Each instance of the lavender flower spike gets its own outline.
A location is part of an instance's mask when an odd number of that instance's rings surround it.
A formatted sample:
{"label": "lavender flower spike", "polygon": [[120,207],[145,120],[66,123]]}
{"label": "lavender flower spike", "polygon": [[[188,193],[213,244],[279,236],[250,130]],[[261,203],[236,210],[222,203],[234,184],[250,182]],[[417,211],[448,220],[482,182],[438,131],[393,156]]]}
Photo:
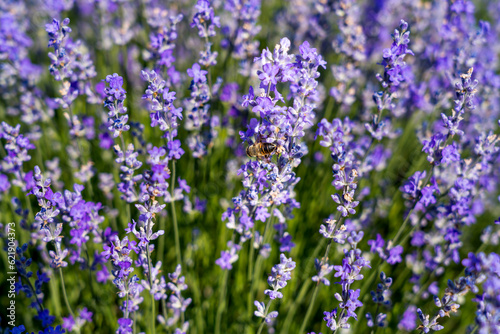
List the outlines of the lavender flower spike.
{"label": "lavender flower spike", "polygon": [[269,312],[270,304],[275,299],[279,299],[283,298],[283,294],[279,290],[285,287],[291,278],[291,273],[297,264],[291,258],[287,258],[284,254],[280,254],[280,263],[276,265],[272,268],[272,272],[267,281],[272,289],[267,289],[263,292],[269,296],[270,300],[264,309],[264,302],[255,301],[254,304],[257,308],[253,315],[264,319],[259,329],[258,333],[261,332],[265,323],[269,325],[272,321],[272,319],[278,317],[278,311]]}

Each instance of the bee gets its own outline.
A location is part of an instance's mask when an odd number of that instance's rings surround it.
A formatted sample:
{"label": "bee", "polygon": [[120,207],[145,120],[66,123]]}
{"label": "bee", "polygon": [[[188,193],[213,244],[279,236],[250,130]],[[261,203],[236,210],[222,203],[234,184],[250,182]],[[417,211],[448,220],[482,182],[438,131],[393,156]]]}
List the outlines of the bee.
{"label": "bee", "polygon": [[251,158],[254,157],[259,158],[257,159],[267,158],[272,154],[277,151],[278,146],[274,144],[270,143],[265,143],[259,142],[254,144],[247,147],[246,152],[247,156]]}

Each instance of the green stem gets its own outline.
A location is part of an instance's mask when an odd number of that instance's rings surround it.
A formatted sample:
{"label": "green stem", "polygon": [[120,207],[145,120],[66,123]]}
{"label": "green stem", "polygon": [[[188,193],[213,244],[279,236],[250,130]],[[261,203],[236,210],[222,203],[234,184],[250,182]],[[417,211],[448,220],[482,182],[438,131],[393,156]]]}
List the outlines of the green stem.
{"label": "green stem", "polygon": [[[254,256],[255,252],[254,248],[255,234],[255,223],[252,229],[252,236],[249,247],[249,258],[248,262],[247,281],[251,286],[251,290],[253,287],[253,278],[254,270],[253,272],[254,262]],[[249,310],[249,319],[251,318],[251,314],[250,314],[252,307],[252,300],[253,298],[252,293],[248,293],[247,306],[247,310]]]}
{"label": "green stem", "polygon": [[[114,231],[118,231],[118,227],[117,225],[116,218],[114,215],[110,220],[111,225]],[[111,209],[113,205],[110,199],[108,197],[107,199],[107,207]]]}
{"label": "green stem", "polygon": [[311,303],[310,303],[303,322],[302,323],[299,333],[304,333],[306,327],[313,310],[313,307],[315,303],[316,298],[319,291],[319,289],[320,283],[318,282],[315,287],[312,298]]}
{"label": "green stem", "polygon": [[222,315],[225,308],[226,298],[227,287],[227,283],[229,275],[229,270],[225,270],[224,273],[220,296],[219,303],[216,316],[215,333],[216,334],[220,334],[220,330],[221,322]]}
{"label": "green stem", "polygon": [[[228,281],[229,274],[229,270],[225,270],[224,273],[222,286],[220,292],[220,296],[219,303],[216,316],[215,333],[218,334],[220,333],[221,318],[226,306],[227,281]],[[234,243],[236,235],[234,229],[232,235],[231,239],[231,243]]]}
{"label": "green stem", "polygon": [[151,310],[152,314],[151,321],[152,333],[154,334],[155,332],[155,320],[156,316],[155,311],[155,303],[154,294],[151,294],[151,305],[152,303]]}
{"label": "green stem", "polygon": [[310,285],[311,285],[312,280],[311,279],[307,279],[307,281],[303,284],[301,289],[297,297],[292,304],[290,309],[287,314],[283,327],[283,333],[288,333],[291,323],[292,319],[293,319],[299,305],[301,305],[303,300],[305,297]]}
{"label": "green stem", "polygon": [[[342,319],[343,316],[345,312],[345,308],[343,308],[342,311],[341,311],[339,316],[338,319]],[[339,329],[339,327],[335,327],[337,328],[333,331],[333,334],[336,334],[338,329]]]}
{"label": "green stem", "polygon": [[398,231],[393,239],[393,245],[397,245],[397,241],[399,238],[401,234],[406,228],[409,222],[411,215],[413,212],[415,207],[413,207],[408,213],[403,223],[400,227]]}
{"label": "green stem", "polygon": [[167,309],[165,299],[163,299],[161,300],[162,306],[162,313],[165,320],[165,322],[168,317],[167,314]]}
{"label": "green stem", "polygon": [[[252,304],[254,300],[255,293],[261,272],[262,267],[263,257],[259,254],[255,263],[253,271],[253,277],[250,290],[248,295],[247,304],[248,319],[252,319]],[[270,232],[271,229],[270,226],[274,225],[275,217],[273,213],[272,217],[268,218],[265,228],[263,236],[263,243],[264,245],[269,238]],[[274,210],[274,206],[273,204],[271,211],[272,213]]]}
{"label": "green stem", "polygon": [[[164,249],[165,239],[165,235],[163,235],[159,237],[158,248],[158,261],[162,262],[163,264],[164,256]],[[158,217],[159,223],[159,230],[161,230],[165,231],[166,226],[165,221],[165,217],[160,216]]]}
{"label": "green stem", "polygon": [[252,236],[249,247],[249,253],[248,258],[249,256],[247,275],[247,280],[249,283],[252,279],[253,268],[254,256],[254,250],[255,232],[255,223],[254,226],[252,228]]}
{"label": "green stem", "polygon": [[[154,334],[155,332],[155,317],[156,319],[155,310],[155,304],[154,295],[150,290],[151,298],[151,310],[152,314],[151,319],[151,323],[152,333]],[[152,277],[151,273],[152,269],[149,247],[149,242],[146,247],[147,247],[146,252],[148,264],[148,279],[150,287],[152,290]],[[148,228],[149,230],[149,225]],[[128,304],[127,307],[128,309]]]}
{"label": "green stem", "polygon": [[64,277],[62,271],[62,269],[63,268],[59,267],[59,272],[61,281],[61,285],[63,293],[63,297],[67,308],[72,317],[75,318],[75,316],[71,307],[69,303],[65,287]]}
{"label": "green stem", "polygon": [[134,311],[133,314],[133,334],[137,333],[136,332],[136,324],[137,320],[136,311]]}
{"label": "green stem", "polygon": [[90,258],[87,246],[84,244],[85,253],[86,253],[88,269],[89,277],[89,284],[91,289],[91,293],[94,298],[96,296],[95,291],[93,286],[92,273],[90,261]]}
{"label": "green stem", "polygon": [[[128,304],[129,298],[129,293],[127,292],[126,295],[125,312],[125,318],[128,318],[129,316],[129,302]],[[127,291],[128,291],[128,282],[125,282],[126,288],[127,286]]]}

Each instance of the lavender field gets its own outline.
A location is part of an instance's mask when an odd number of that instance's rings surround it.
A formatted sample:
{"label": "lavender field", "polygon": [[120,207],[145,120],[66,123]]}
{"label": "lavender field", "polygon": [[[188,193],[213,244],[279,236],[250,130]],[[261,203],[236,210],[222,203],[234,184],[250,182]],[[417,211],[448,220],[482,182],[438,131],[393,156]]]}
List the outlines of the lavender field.
{"label": "lavender field", "polygon": [[492,0],[176,0],[0,0],[0,333],[192,334],[261,333],[356,334],[451,333],[500,334],[500,3]]}

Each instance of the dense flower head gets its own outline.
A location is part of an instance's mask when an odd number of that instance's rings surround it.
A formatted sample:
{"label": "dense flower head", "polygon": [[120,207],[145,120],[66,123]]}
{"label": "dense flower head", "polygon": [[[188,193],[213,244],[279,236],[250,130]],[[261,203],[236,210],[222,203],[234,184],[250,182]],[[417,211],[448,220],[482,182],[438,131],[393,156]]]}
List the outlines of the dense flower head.
{"label": "dense flower head", "polygon": [[105,82],[109,85],[104,91],[106,95],[104,106],[109,110],[108,115],[108,130],[112,131],[113,135],[115,138],[121,135],[121,133],[130,129],[130,125],[127,124],[128,120],[127,108],[123,105],[126,97],[126,92],[123,88],[123,78],[115,73],[111,75],[106,76]]}
{"label": "dense flower head", "polygon": [[281,253],[280,258],[280,264],[275,265],[271,270],[271,274],[268,278],[267,281],[270,286],[273,290],[266,290],[263,292],[271,298],[269,299],[281,298],[283,297],[282,293],[278,291],[283,288],[287,285],[287,281],[291,279],[291,272],[296,266],[295,262],[290,259],[292,258],[287,259],[285,255]]}
{"label": "dense flower head", "polygon": [[228,23],[226,27],[223,23],[221,31],[225,37],[221,44],[232,52],[233,58],[240,60],[240,72],[242,75],[249,76],[252,62],[254,57],[259,54],[259,41],[255,38],[261,30],[261,26],[257,24],[261,13],[261,0],[252,0],[248,1],[238,0],[229,0],[224,3],[224,8],[228,13],[234,17],[234,21]]}
{"label": "dense flower head", "polygon": [[414,55],[413,51],[408,48],[410,32],[408,29],[408,23],[401,19],[399,29],[395,29],[393,36],[393,43],[390,48],[384,49],[383,54],[383,60],[381,64],[384,68],[384,74],[382,84],[384,88],[388,87],[390,90],[395,91],[402,81],[405,81],[405,74],[407,63],[403,60],[407,54]]}
{"label": "dense flower head", "polygon": [[148,107],[150,111],[151,124],[152,128],[158,126],[162,131],[166,132],[165,135],[169,142],[173,140],[177,135],[178,122],[183,119],[182,112],[182,108],[176,108],[173,103],[176,99],[176,92],[169,90],[165,81],[153,70],[152,71],[144,70],[141,72],[143,80],[148,81],[148,86],[142,98],[148,101]]}
{"label": "dense flower head", "polygon": [[392,265],[398,263],[402,261],[401,255],[403,252],[403,247],[400,245],[392,246],[392,241],[388,243],[387,248],[385,245],[385,240],[378,233],[375,240],[369,240],[367,244],[371,246],[370,251],[373,253],[377,252],[381,259],[385,260],[388,263]]}
{"label": "dense flower head", "polygon": [[[166,82],[167,87],[169,87],[180,82],[180,76],[175,67],[176,59],[175,52],[176,42],[178,38],[178,29],[177,25],[183,20],[184,16],[181,14],[170,13],[161,7],[160,3],[151,3],[152,7],[147,13],[149,15],[148,19],[148,23],[153,29],[149,36],[149,44],[148,51],[146,55],[147,59],[154,62],[154,70],[160,72],[165,68],[168,75]],[[154,15],[159,12],[163,15]]]}
{"label": "dense flower head", "polygon": [[191,23],[191,27],[198,27],[200,37],[210,37],[215,36],[215,27],[220,27],[220,20],[218,16],[215,16],[213,6],[212,8],[209,0],[198,0],[195,8],[196,12]]}
{"label": "dense flower head", "polygon": [[[14,128],[4,121],[0,125],[0,137],[6,142],[4,146],[6,153],[1,163],[1,172],[11,174],[14,176],[14,180],[11,181],[13,185],[20,187],[24,190],[28,190],[28,183],[31,183],[31,176],[27,174],[23,171],[23,164],[31,159],[31,157],[27,151],[35,149],[35,145],[31,143],[30,139],[21,133],[20,134],[21,125],[17,124]],[[4,191],[11,186],[7,176],[3,175],[2,179],[4,186],[3,184]]]}
{"label": "dense flower head", "polygon": [[406,54],[415,55],[408,47],[410,31],[408,29],[408,23],[401,19],[399,29],[395,29],[393,36],[393,42],[390,48],[384,49],[382,54],[383,58],[381,65],[385,67],[383,75],[377,74],[376,76],[384,90],[375,92],[372,96],[373,102],[375,103],[378,113],[373,116],[371,123],[365,123],[365,129],[369,132],[373,139],[379,141],[386,137],[392,138],[398,135],[398,132],[392,129],[392,121],[390,116],[382,119],[382,114],[385,109],[389,110],[394,116],[399,117],[400,115],[393,100],[399,97],[399,93],[404,89],[404,84],[408,84],[412,78],[411,67],[405,61]]}
{"label": "dense flower head", "polygon": [[[355,310],[364,304],[359,300],[360,293],[360,289],[355,290],[350,287],[356,281],[361,280],[365,277],[361,273],[361,269],[365,267],[370,268],[370,262],[363,257],[361,251],[358,247],[358,243],[362,240],[364,233],[362,232],[351,231],[349,235],[346,239],[350,248],[344,248],[344,258],[341,265],[335,265],[331,266],[335,272],[334,277],[339,277],[341,282],[334,282],[341,285],[341,292],[333,295],[339,302],[339,306],[330,312],[324,312],[325,316],[323,320],[327,322],[327,327],[334,331],[340,328],[350,328],[348,321],[351,317],[358,319]],[[327,259],[323,258],[320,263],[321,267],[328,266]],[[319,283],[317,276],[311,278]]]}
{"label": "dense flower head", "polygon": [[[242,242],[252,237],[251,231],[256,213],[260,220],[264,219],[263,213],[272,203],[276,205],[285,204],[283,209],[274,208],[273,214],[283,217],[279,220],[285,221],[285,214],[290,214],[291,209],[299,205],[291,196],[293,188],[298,181],[292,169],[298,165],[307,150],[299,141],[305,134],[305,130],[311,127],[313,123],[317,81],[319,75],[318,68],[324,66],[325,62],[315,49],[305,42],[299,47],[299,55],[289,55],[290,41],[284,37],[276,46],[273,53],[268,49],[263,50],[260,57],[255,58],[255,62],[263,67],[257,73],[260,80],[261,95],[255,95],[253,86],[249,88],[249,94],[244,97],[242,106],[251,108],[253,113],[261,119],[251,118],[246,131],[239,132],[242,140],[250,145],[260,142],[272,144],[276,147],[277,161],[265,160],[250,161],[240,167],[238,173],[244,175],[243,183],[245,190],[233,199],[234,207],[227,209],[223,216],[223,221],[227,220],[226,226],[240,233]],[[290,83],[291,92],[289,98],[294,103],[289,107],[279,105],[285,100],[277,88],[277,82]],[[286,229],[281,229],[282,250],[290,249],[290,237],[283,237]],[[258,242],[258,248],[265,249],[266,245]],[[229,259],[229,252],[224,255]],[[283,242],[289,244],[283,247]]]}
{"label": "dense flower head", "polygon": [[[216,34],[215,27],[220,28],[221,25],[219,16],[215,16],[213,8],[209,0],[198,0],[195,6],[196,13],[194,15],[191,23],[191,27],[197,27],[199,36],[204,39],[205,45],[205,49],[200,52],[200,64],[207,67],[217,65],[217,60],[218,52],[212,51],[212,44],[209,40],[210,37],[214,37]],[[198,80],[194,79],[195,83]]]}
{"label": "dense flower head", "polygon": [[272,289],[266,289],[264,292],[265,295],[269,296],[270,300],[266,308],[265,304],[256,300],[254,304],[257,308],[253,315],[264,319],[264,322],[271,326],[274,318],[278,317],[278,312],[276,311],[269,312],[269,306],[272,300],[283,298],[283,294],[279,290],[283,289],[287,285],[287,281],[292,279],[291,273],[296,268],[296,263],[291,258],[287,258],[283,252],[280,256],[280,263],[273,266],[271,275],[268,277],[267,281]]}
{"label": "dense flower head", "polygon": [[117,186],[118,190],[122,193],[122,198],[129,202],[134,202],[138,200],[139,196],[136,185],[143,178],[143,174],[135,174],[137,170],[141,168],[142,162],[137,159],[139,154],[135,149],[134,144],[129,144],[124,153],[119,145],[113,147],[117,157],[115,160],[118,164],[122,165],[120,169],[121,170],[120,177],[121,182]]}
{"label": "dense flower head", "polygon": [[45,27],[49,37],[48,47],[52,47],[55,51],[48,53],[51,63],[49,70],[56,81],[61,81],[61,88],[60,92],[62,97],[55,100],[59,105],[65,109],[69,108],[79,95],[87,95],[87,101],[91,103],[97,103],[99,99],[92,90],[92,84],[90,80],[97,75],[93,62],[86,47],[81,40],[73,41],[69,36],[72,30],[69,26],[70,21],[67,17],[62,22],[54,18],[51,23],[46,24]]}
{"label": "dense flower head", "polygon": [[[188,76],[192,78],[190,89],[191,93],[189,97],[184,100],[185,109],[187,118],[185,124],[185,128],[192,133],[187,139],[187,143],[192,152],[193,157],[200,158],[208,154],[208,147],[213,145],[213,141],[217,135],[217,129],[219,125],[219,116],[210,114],[210,105],[213,95],[215,87],[210,87],[207,75],[210,76],[209,71],[202,69],[200,65],[209,66],[215,65],[215,59],[217,55],[215,52],[213,63],[207,64],[200,60],[200,64],[194,63],[191,68],[186,69]],[[206,46],[209,50],[210,45]]]}

